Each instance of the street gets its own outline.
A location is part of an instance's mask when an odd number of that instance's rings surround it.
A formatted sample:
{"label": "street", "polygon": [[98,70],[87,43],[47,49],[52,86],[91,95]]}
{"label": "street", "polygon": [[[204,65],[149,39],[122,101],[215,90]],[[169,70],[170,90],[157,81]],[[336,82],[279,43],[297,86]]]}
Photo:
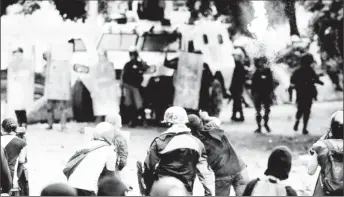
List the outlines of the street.
{"label": "street", "polygon": [[[312,191],[317,177],[307,175],[307,152],[311,145],[322,135],[326,132],[326,128],[329,122],[330,115],[337,110],[343,109],[342,102],[332,102],[328,103],[316,103],[312,109],[312,116],[309,125],[310,136],[303,136],[300,130],[297,134],[292,130],[294,118],[295,109],[294,105],[274,106],[271,113],[271,125],[272,133],[259,135],[253,133],[255,127],[254,110],[250,108],[245,109],[245,117],[246,119],[244,123],[233,123],[229,122],[232,107],[228,105],[224,106],[221,116],[223,123],[223,127],[229,139],[234,145],[247,164],[250,177],[251,180],[264,173],[270,152],[276,145],[287,145],[293,152],[293,164],[290,177],[287,183],[297,190],[298,195],[312,195]],[[56,130],[46,131],[46,124],[40,124],[30,125],[27,132],[28,144],[28,159],[30,186],[30,195],[39,195],[42,188],[48,184],[58,182],[66,182],[62,169],[71,155],[91,137],[79,131],[86,126],[92,127],[95,124],[77,123],[72,122],[68,124],[68,130],[63,132],[59,131],[59,125],[54,125]],[[129,155],[128,164],[122,174],[124,181],[129,184],[134,188],[130,195],[139,195],[138,189],[136,171],[136,160],[143,161],[150,143],[162,130],[161,128],[123,128],[123,130],[130,131]],[[203,195],[202,187],[198,181],[195,183],[194,195]],[[232,191],[231,195],[235,195]]]}

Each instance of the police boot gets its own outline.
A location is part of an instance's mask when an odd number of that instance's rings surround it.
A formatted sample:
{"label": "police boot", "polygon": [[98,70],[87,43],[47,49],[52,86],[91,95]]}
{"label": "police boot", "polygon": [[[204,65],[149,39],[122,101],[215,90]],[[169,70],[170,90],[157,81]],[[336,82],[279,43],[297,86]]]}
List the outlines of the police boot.
{"label": "police boot", "polygon": [[52,110],[50,111],[48,111],[47,116],[47,120],[49,127],[48,125],[47,130],[52,130],[53,129],[54,117],[54,111]]}
{"label": "police boot", "polygon": [[63,131],[67,129],[66,124],[67,120],[66,115],[66,110],[64,110],[62,111],[61,112],[60,122],[61,126],[61,131]]}
{"label": "police boot", "polygon": [[303,131],[302,131],[304,135],[307,135],[309,133],[307,129],[309,119],[310,113],[311,112],[306,112],[303,117],[303,123],[304,123],[303,127]]}
{"label": "police boot", "polygon": [[271,131],[270,127],[268,125],[269,117],[270,116],[266,115],[264,117],[264,126],[267,132],[270,133]]}
{"label": "police boot", "polygon": [[296,120],[296,121],[293,128],[294,131],[298,131],[299,121],[300,120]]}
{"label": "police boot", "polygon": [[261,133],[261,119],[262,119],[261,115],[257,115],[256,118],[257,125],[258,127],[255,131],[255,133]]}

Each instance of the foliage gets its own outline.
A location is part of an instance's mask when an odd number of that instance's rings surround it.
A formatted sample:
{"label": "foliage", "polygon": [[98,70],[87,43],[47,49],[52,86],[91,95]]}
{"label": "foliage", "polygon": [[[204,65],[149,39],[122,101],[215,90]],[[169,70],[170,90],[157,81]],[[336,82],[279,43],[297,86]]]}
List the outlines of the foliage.
{"label": "foliage", "polygon": [[84,23],[87,17],[86,4],[86,0],[53,0],[54,3],[62,18],[65,20],[69,19],[73,21],[77,21],[78,19],[82,19]]}
{"label": "foliage", "polygon": [[339,56],[343,57],[343,0],[337,0],[327,1],[319,0],[315,2],[304,2],[304,5],[307,9],[315,14],[314,20],[309,24],[313,29],[314,34],[317,35],[319,44],[322,52],[326,52],[329,58]]}
{"label": "foliage", "polygon": [[160,21],[164,19],[164,8],[162,5],[162,0],[143,0],[141,5],[140,3],[137,12],[139,18],[141,19],[145,19],[153,21]]}
{"label": "foliage", "polygon": [[39,2],[43,0],[30,1],[22,0],[1,0],[1,16],[5,15],[6,13],[6,9],[10,6],[16,4],[18,4],[22,6],[22,8],[19,14],[23,14],[26,15],[31,14],[35,11],[39,9],[40,9],[40,7]]}

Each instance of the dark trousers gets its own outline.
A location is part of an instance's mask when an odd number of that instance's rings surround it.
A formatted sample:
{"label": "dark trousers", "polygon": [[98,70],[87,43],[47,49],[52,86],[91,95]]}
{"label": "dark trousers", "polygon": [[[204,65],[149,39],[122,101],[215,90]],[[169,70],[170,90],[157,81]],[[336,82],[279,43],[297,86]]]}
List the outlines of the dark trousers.
{"label": "dark trousers", "polygon": [[[272,102],[272,100],[268,98],[261,98],[257,97],[254,99],[254,103],[256,111],[256,119],[259,129],[261,126],[261,122],[262,118],[264,118],[265,125],[267,125],[269,120],[269,115],[271,110],[270,109]],[[265,112],[263,117],[262,117],[261,113],[262,107],[263,106]]]}
{"label": "dark trousers", "polygon": [[26,126],[27,124],[27,119],[26,110],[15,110],[15,112],[19,126]]}
{"label": "dark trousers", "polygon": [[80,196],[95,196],[97,195],[93,192],[95,191],[90,191],[81,189],[75,188],[77,191],[77,195]]}
{"label": "dark trousers", "polygon": [[233,109],[232,118],[236,118],[236,115],[239,111],[240,117],[240,118],[244,118],[243,110],[242,105],[242,95],[240,94],[234,94],[232,98],[233,100]]}
{"label": "dark trousers", "polygon": [[310,116],[312,104],[312,100],[313,98],[309,96],[310,97],[304,98],[299,98],[297,101],[297,106],[296,121],[299,122],[299,121],[303,116],[304,129],[308,128],[307,127]]}

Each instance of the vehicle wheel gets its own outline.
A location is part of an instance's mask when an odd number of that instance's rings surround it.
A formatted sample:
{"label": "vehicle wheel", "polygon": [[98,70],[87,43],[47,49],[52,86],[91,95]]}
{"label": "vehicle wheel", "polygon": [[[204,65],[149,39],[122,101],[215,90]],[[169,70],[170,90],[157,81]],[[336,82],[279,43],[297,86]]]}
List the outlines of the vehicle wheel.
{"label": "vehicle wheel", "polygon": [[90,93],[82,82],[83,81],[78,80],[75,84],[72,89],[72,108],[74,116],[74,119],[78,122],[89,122],[94,121],[93,107],[92,100]]}

